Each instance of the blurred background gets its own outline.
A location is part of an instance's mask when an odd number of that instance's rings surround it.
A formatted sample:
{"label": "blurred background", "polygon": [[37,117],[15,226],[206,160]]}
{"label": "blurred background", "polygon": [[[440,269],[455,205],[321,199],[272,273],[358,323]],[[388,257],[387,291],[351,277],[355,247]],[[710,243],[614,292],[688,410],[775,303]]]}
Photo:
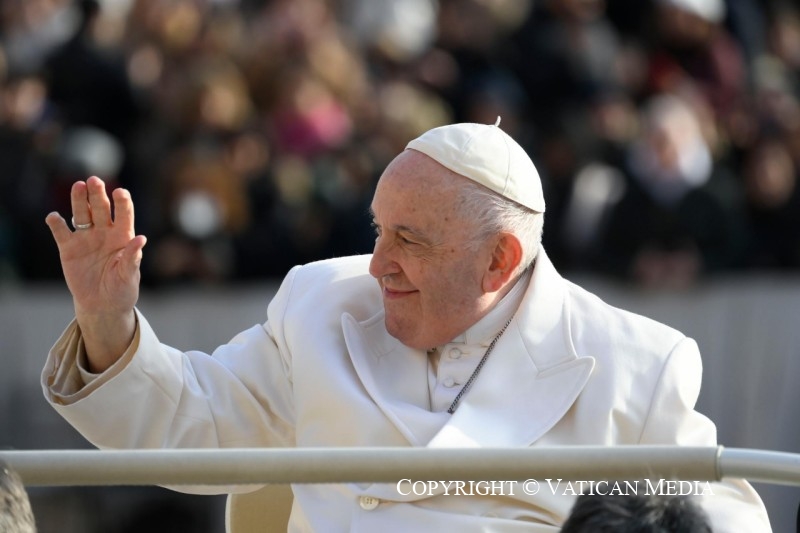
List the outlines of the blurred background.
{"label": "blurred background", "polygon": [[[281,277],[295,264],[332,256],[371,252],[373,237],[367,209],[380,172],[411,138],[436,125],[466,121],[501,124],[531,155],[542,177],[548,207],[543,243],[559,270],[614,303],[676,326],[699,341],[706,367],[699,409],[717,421],[722,445],[800,452],[793,414],[800,397],[793,382],[798,375],[800,275],[800,6],[793,0],[1,0],[0,5],[0,449],[73,448],[87,445],[47,408],[38,389],[38,375],[47,350],[71,317],[71,304],[61,279],[57,251],[43,219],[53,209],[68,217],[70,183],[94,175],[131,191],[137,210],[137,231],[146,235],[141,306],[165,341],[183,348],[210,349],[264,317],[264,307]],[[223,498],[181,496],[161,489],[35,489],[31,491],[42,532],[222,531]],[[800,493],[795,489],[763,487],[776,531],[792,531]]]}

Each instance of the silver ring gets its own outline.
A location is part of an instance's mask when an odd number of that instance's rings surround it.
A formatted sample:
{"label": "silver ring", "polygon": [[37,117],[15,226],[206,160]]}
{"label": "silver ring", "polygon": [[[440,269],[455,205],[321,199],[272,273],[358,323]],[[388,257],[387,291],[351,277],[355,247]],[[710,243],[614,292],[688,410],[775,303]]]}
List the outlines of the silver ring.
{"label": "silver ring", "polygon": [[77,230],[85,230],[89,229],[93,226],[93,222],[91,222],[84,224],[76,224],[75,220],[73,215],[71,222],[72,222],[72,226]]}

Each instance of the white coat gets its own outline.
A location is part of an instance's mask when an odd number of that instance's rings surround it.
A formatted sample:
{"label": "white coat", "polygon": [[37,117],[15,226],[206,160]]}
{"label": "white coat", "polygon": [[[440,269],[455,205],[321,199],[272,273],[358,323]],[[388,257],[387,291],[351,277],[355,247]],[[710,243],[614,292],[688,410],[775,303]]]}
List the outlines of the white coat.
{"label": "white coat", "polygon": [[[333,446],[525,447],[529,446],[647,444],[716,445],[715,425],[694,409],[701,385],[701,358],[695,342],[663,324],[609,306],[595,296],[562,278],[542,251],[518,311],[454,415],[429,412],[427,354],[406,347],[386,332],[379,284],[367,274],[369,255],[322,261],[291,270],[268,307],[267,322],[244,331],[212,353],[182,352],[162,344],[138,310],[138,333],[130,350],[116,365],[84,387],[74,366],[81,347],[79,329],[73,323],[52,349],[42,375],[45,395],[55,408],[92,443],[102,448]],[[289,531],[356,531],[385,533],[415,531],[557,531],[575,499],[541,490],[536,496],[471,496],[399,494],[396,485],[350,485],[297,485]],[[713,485],[714,495],[701,498],[717,532],[771,531],[762,502],[747,483],[735,480]],[[364,495],[380,500],[377,506],[364,505]]]}

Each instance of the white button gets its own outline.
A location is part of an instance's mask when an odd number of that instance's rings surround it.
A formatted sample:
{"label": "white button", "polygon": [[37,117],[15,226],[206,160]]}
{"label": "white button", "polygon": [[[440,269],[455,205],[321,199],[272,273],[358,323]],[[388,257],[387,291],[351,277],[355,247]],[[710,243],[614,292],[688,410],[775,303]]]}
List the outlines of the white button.
{"label": "white button", "polygon": [[443,380],[442,383],[444,387],[451,388],[455,386],[455,381],[452,377],[448,377]]}
{"label": "white button", "polygon": [[359,499],[359,504],[361,508],[368,511],[373,510],[379,506],[380,500],[376,498],[369,496],[361,496]]}
{"label": "white button", "polygon": [[462,353],[460,349],[456,348],[452,348],[449,352],[449,358],[454,359],[458,359],[461,357]]}

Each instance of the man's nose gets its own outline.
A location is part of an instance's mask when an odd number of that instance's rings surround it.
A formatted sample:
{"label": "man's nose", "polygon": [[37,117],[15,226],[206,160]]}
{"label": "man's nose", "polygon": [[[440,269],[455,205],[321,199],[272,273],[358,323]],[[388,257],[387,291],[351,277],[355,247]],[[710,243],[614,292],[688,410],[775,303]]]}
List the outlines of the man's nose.
{"label": "man's nose", "polygon": [[369,267],[369,273],[378,280],[386,275],[395,273],[399,271],[399,267],[395,261],[390,256],[390,251],[386,243],[382,243],[382,239],[378,237],[375,242],[374,248]]}

